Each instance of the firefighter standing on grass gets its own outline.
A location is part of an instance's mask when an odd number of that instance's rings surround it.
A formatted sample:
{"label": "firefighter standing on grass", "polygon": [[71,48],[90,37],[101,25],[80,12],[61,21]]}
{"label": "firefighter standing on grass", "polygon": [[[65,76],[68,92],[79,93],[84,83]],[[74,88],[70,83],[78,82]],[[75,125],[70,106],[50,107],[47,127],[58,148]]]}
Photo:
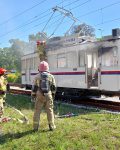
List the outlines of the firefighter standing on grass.
{"label": "firefighter standing on grass", "polygon": [[5,101],[6,94],[7,86],[7,81],[5,76],[5,72],[8,71],[3,68],[0,68],[0,119],[2,117],[4,108],[3,104]]}
{"label": "firefighter standing on grass", "polygon": [[36,101],[35,102],[35,109],[33,119],[33,127],[34,131],[38,131],[40,118],[40,114],[43,107],[44,105],[47,115],[47,116],[49,128],[51,131],[55,129],[56,127],[54,123],[54,119],[53,104],[53,100],[55,96],[56,88],[55,80],[53,75],[49,73],[49,66],[47,62],[43,61],[42,61],[39,66],[39,74],[35,77],[32,89],[31,97],[35,97]]}

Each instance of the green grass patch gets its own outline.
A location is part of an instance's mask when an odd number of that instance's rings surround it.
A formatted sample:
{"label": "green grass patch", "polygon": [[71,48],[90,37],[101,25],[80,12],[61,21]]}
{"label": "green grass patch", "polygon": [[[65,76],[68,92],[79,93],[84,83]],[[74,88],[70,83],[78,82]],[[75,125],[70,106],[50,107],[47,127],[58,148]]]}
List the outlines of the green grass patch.
{"label": "green grass patch", "polygon": [[[34,133],[32,130],[32,120],[34,108],[34,104],[30,102],[30,97],[19,95],[7,95],[7,103],[15,107],[27,116],[30,122],[29,124],[22,124],[15,120],[11,120],[10,122],[0,124],[0,149],[3,150],[119,150],[120,146],[120,115],[118,114],[107,113],[104,111],[102,111],[95,109],[75,108],[68,105],[64,105],[59,102],[55,106],[55,110],[56,114],[62,115],[66,114],[70,112],[79,115],[74,117],[64,118],[55,118],[55,121],[57,128],[56,130],[52,132],[48,130],[47,118],[44,110],[41,116],[40,127],[39,131]],[[5,116],[9,116],[13,118],[20,118],[22,117],[9,107],[5,107]]]}

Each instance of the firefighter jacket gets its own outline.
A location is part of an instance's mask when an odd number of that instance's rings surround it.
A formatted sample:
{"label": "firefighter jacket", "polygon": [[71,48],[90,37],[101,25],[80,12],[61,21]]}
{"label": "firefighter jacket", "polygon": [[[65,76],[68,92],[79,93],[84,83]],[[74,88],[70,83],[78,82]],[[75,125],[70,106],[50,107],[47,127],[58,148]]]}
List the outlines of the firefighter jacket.
{"label": "firefighter jacket", "polygon": [[0,77],[0,90],[1,92],[5,92],[7,89],[7,84],[8,84],[6,79],[3,75],[1,76]]}
{"label": "firefighter jacket", "polygon": [[[37,74],[33,82],[32,91],[31,95],[37,94],[36,93],[39,89],[40,91],[40,87],[41,83],[40,85],[41,79],[41,75],[39,74]],[[54,95],[55,95],[56,91],[56,85],[55,80],[53,75],[48,72],[48,77],[50,89],[51,94]]]}

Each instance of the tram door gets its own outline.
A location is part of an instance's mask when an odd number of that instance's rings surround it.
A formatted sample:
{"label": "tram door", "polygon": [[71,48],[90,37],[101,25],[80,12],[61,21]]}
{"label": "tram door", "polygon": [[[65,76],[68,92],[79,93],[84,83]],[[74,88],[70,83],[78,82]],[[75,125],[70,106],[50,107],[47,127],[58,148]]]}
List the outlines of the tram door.
{"label": "tram door", "polygon": [[90,53],[86,53],[86,75],[87,87],[89,88],[94,87],[98,87],[98,63],[97,65],[98,59],[97,60],[98,56],[98,53],[96,52],[88,52]]}

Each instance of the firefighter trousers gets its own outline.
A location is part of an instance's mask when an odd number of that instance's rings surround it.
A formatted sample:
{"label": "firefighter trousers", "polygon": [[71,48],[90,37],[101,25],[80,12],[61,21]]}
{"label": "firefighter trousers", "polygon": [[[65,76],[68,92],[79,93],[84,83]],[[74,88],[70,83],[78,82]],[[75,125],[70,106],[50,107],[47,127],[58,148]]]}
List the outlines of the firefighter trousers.
{"label": "firefighter trousers", "polygon": [[3,104],[5,95],[0,95],[0,117],[2,117],[4,109],[4,108]]}
{"label": "firefighter trousers", "polygon": [[53,98],[51,92],[46,95],[43,95],[43,93],[39,91],[38,91],[36,95],[37,95],[36,98],[35,107],[33,119],[33,128],[34,130],[38,130],[39,126],[40,118],[40,114],[43,107],[45,108],[47,114],[47,118],[49,127],[53,128],[54,129],[56,128],[54,123],[54,119],[53,104]]}

